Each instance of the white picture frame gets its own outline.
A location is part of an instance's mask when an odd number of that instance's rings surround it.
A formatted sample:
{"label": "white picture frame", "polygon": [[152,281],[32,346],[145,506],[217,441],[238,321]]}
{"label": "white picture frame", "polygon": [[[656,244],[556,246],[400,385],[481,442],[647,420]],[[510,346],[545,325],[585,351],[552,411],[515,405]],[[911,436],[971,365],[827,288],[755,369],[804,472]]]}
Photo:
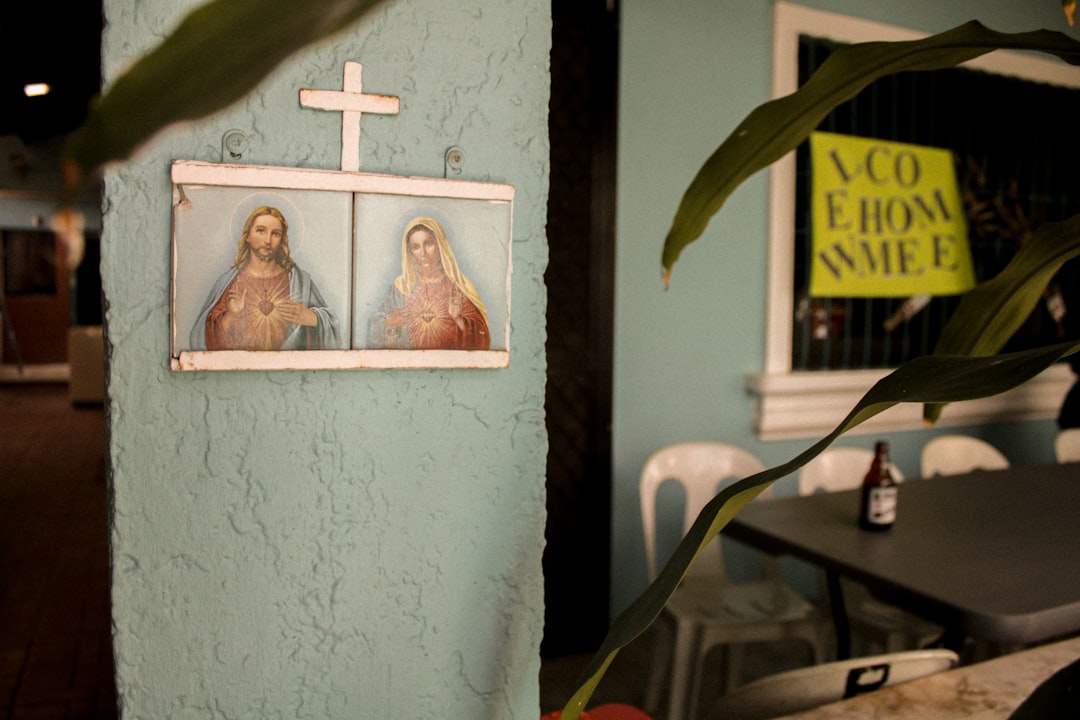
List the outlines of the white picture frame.
{"label": "white picture frame", "polygon": [[[513,186],[506,184],[322,170],[182,161],[173,163],[170,367],[176,371],[433,368],[501,368],[509,365]],[[244,332],[223,333],[218,322],[229,294],[235,299],[255,298],[254,285],[242,285],[238,279],[252,263],[243,230],[247,219],[255,223],[251,238],[264,223],[285,230],[289,261],[279,260],[279,266],[288,267],[288,282],[260,301],[245,300],[250,319]],[[314,312],[293,323],[279,319],[289,302],[299,303]],[[277,319],[279,331],[261,330],[272,319]]]}

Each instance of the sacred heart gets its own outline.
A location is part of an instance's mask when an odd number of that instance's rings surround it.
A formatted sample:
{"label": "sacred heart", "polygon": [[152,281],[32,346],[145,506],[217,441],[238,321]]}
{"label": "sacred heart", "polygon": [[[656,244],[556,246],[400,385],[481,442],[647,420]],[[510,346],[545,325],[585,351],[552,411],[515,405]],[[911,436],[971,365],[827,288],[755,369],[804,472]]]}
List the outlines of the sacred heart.
{"label": "sacred heart", "polygon": [[274,308],[274,303],[268,300],[261,300],[258,305],[259,310],[263,313],[264,316],[267,316],[273,312]]}

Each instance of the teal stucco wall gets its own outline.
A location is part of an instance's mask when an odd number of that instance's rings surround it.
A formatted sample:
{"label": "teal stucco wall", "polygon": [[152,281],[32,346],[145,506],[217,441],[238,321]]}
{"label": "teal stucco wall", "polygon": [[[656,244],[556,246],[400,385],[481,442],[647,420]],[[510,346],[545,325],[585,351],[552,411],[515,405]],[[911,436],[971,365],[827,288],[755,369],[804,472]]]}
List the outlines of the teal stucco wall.
{"label": "teal stucco wall", "polygon": [[[126,718],[529,718],[537,716],[546,440],[543,417],[545,301],[549,7],[538,0],[443,2],[439,0],[389,0],[359,24],[291,58],[233,108],[159,136],[106,177],[102,273],[108,311],[108,427],[114,501],[112,535],[115,644],[119,691]],[[222,136],[235,127],[250,139],[244,163],[327,169],[339,168],[341,115],[300,108],[299,88],[339,89],[345,60],[363,62],[364,90],[400,96],[401,115],[363,117],[360,167],[371,172],[442,177],[445,149],[456,144],[465,151],[464,178],[515,185],[510,368],[499,370],[446,370],[180,373],[169,371],[170,163],[176,159],[220,161]],[[196,3],[191,0],[105,1],[104,67],[107,83],[172,28]]]}
{"label": "teal stucco wall", "polygon": [[[741,2],[730,0],[624,0],[620,3],[619,138],[617,180],[617,253],[613,431],[612,610],[618,612],[646,587],[646,575],[637,487],[641,466],[650,453],[666,444],[684,440],[715,439],[747,447],[770,467],[788,461],[813,440],[760,442],[752,434],[752,399],[744,389],[744,374],[762,372],[764,357],[768,203],[766,173],[757,174],[735,192],[698,241],[683,252],[666,293],[660,279],[661,246],[681,196],[703,162],[753,108],[769,99],[773,2]],[[805,0],[804,5],[926,32],[940,32],[974,18],[1001,32],[1051,28],[1080,38],[1080,28],[1068,28],[1058,0],[965,0],[961,2],[861,0]],[[1013,462],[1052,461],[1052,420],[974,429],[978,434],[1000,446]],[[933,431],[889,433],[894,458],[908,476],[917,474],[919,449]],[[794,480],[778,481],[778,494],[794,494]],[[844,443],[870,446],[874,436],[845,438]]]}

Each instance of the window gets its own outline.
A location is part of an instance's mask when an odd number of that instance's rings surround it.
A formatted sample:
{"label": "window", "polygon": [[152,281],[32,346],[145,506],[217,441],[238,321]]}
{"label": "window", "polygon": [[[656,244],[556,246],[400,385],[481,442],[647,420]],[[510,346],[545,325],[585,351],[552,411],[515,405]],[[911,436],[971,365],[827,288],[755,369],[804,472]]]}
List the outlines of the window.
{"label": "window", "polygon": [[[770,258],[765,371],[747,378],[747,387],[756,398],[755,428],[762,439],[820,435],[832,429],[875,381],[904,360],[929,351],[958,298],[936,298],[909,323],[902,323],[889,333],[882,329],[883,321],[897,313],[902,300],[812,300],[805,297],[806,217],[802,201],[808,183],[800,150],[779,161],[770,171]],[[997,137],[1027,131],[1001,126],[1020,114],[1003,112],[991,122],[970,115],[973,97],[999,96],[998,103],[1013,103],[1018,92],[1042,94],[1039,98],[1019,102],[1042,103],[1046,94],[1064,97],[1076,108],[1080,77],[1056,59],[996,52],[957,69],[933,73],[911,73],[884,79],[830,119],[824,130],[955,149],[961,158],[960,179],[976,195],[1007,197],[1017,187],[1023,195],[1017,202],[1030,213],[1057,220],[1080,209],[1080,189],[1049,195],[1065,183],[1045,170],[1047,163],[1026,164],[1031,153],[1049,153],[1048,147],[1019,149],[1004,160],[998,152],[989,160],[985,147]],[[773,96],[789,95],[837,43],[915,39],[918,33],[780,2],[776,3]],[[1005,395],[950,406],[942,416],[941,425],[1054,417],[1073,376],[1064,365]],[[1015,251],[1007,232],[990,232],[980,239],[973,231],[972,246],[979,279],[995,274]],[[856,432],[922,428],[920,406],[903,404],[857,428]],[[1035,326],[1019,342],[1030,346],[1054,340],[1055,329]],[[1075,159],[1058,167],[1074,176]],[[953,107],[943,107],[943,98],[960,99]],[[993,173],[980,173],[993,162]]]}

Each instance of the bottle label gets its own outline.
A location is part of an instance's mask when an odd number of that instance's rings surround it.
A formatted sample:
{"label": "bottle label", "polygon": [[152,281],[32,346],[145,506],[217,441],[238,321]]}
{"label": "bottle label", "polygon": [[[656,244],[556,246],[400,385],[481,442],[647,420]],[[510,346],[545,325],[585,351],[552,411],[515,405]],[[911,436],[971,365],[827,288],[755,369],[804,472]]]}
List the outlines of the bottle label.
{"label": "bottle label", "polygon": [[897,495],[897,487],[876,487],[870,489],[868,498],[867,519],[871,524],[880,525],[888,525],[893,523],[896,517]]}

